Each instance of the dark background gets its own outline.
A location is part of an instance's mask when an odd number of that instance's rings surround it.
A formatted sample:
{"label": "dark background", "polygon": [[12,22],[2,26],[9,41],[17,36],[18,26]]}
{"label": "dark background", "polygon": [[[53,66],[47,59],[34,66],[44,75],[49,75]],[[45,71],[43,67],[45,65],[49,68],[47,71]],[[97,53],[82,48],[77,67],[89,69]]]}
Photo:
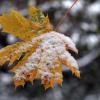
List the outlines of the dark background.
{"label": "dark background", "polygon": [[[72,54],[78,61],[80,70],[81,72],[81,76],[80,80],[76,78],[68,71],[64,69],[63,72],[64,77],[64,81],[62,87],[59,87],[57,84],[54,89],[49,89],[45,91],[43,87],[41,86],[39,81],[36,81],[33,86],[29,83],[26,84],[24,88],[20,87],[14,90],[14,86],[12,82],[12,74],[7,71],[5,64],[4,66],[0,71],[0,100],[100,100],[100,0],[79,0],[79,1],[74,7],[70,13],[70,15],[66,17],[65,21],[64,22],[61,26],[60,28],[60,32],[68,36],[70,36],[75,43],[79,51],[79,55],[73,54]],[[30,4],[39,8],[47,15],[47,13],[49,17],[54,29],[59,21],[62,17],[67,9],[72,5],[73,1],[74,0],[0,0],[0,14],[2,14],[2,12],[6,12],[8,11],[12,8],[19,10],[24,16],[27,16],[27,8]],[[0,32],[0,48],[7,46],[7,45],[15,43],[18,39],[11,35],[8,35],[4,33]]]}

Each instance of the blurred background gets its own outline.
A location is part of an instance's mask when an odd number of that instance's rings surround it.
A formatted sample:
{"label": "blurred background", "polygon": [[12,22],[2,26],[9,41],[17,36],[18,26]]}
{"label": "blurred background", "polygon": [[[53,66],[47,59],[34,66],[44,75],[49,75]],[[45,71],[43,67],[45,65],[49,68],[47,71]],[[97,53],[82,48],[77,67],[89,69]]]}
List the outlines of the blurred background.
{"label": "blurred background", "polygon": [[[12,76],[6,69],[6,65],[4,65],[2,69],[0,71],[0,100],[100,100],[100,49],[100,0],[79,0],[70,13],[70,15],[66,17],[66,18],[64,22],[60,27],[60,32],[72,38],[72,39],[75,43],[79,51],[79,54],[77,55],[73,53],[71,54],[77,59],[81,73],[81,78],[79,79],[75,78],[69,71],[64,69],[63,71],[64,79],[62,87],[56,85],[54,89],[49,89],[45,91],[43,87],[41,86],[39,81],[36,81],[33,86],[29,83],[26,84],[24,88],[20,87],[16,89],[15,89],[13,84],[12,81]],[[32,5],[37,7],[41,9],[44,13],[46,15],[48,14],[49,18],[54,29],[59,21],[64,15],[65,11],[72,5],[74,0],[0,0],[0,14],[1,16],[2,12],[8,12],[11,8],[16,9],[22,13],[26,18],[27,16],[27,11],[28,5]],[[0,32],[0,48],[2,48],[10,44],[12,44],[19,40],[18,39],[11,35],[3,34],[5,33]]]}

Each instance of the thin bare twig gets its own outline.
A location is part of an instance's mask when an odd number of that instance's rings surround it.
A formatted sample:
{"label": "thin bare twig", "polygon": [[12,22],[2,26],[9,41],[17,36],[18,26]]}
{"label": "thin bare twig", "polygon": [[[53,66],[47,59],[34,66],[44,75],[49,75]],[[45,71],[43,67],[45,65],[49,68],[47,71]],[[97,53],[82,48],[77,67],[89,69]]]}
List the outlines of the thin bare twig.
{"label": "thin bare twig", "polygon": [[77,2],[79,0],[74,0],[74,2],[70,8],[65,12],[65,14],[61,19],[57,25],[55,31],[59,32],[60,30],[59,29],[61,25],[64,21],[67,15],[68,16],[69,15],[71,10]]}

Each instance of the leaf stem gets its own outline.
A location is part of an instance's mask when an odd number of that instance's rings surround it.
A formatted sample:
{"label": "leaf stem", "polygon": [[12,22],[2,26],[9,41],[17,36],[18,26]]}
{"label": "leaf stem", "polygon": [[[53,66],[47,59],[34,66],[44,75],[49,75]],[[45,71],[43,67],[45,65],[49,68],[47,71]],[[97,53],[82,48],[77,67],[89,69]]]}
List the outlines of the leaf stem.
{"label": "leaf stem", "polygon": [[74,0],[74,2],[70,8],[65,12],[65,14],[61,19],[57,25],[55,31],[60,32],[60,27],[61,25],[64,21],[67,15],[68,16],[69,15],[71,10],[77,2],[79,0]]}

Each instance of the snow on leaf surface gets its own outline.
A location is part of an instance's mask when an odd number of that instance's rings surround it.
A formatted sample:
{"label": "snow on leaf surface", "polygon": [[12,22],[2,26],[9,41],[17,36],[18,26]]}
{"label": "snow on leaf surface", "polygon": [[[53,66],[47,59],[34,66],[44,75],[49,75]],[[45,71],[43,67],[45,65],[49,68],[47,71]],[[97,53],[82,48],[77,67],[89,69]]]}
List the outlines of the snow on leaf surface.
{"label": "snow on leaf surface", "polygon": [[[77,50],[74,44],[69,37],[65,38],[64,38],[65,36],[61,34],[54,31],[48,33],[46,33],[42,39],[42,41],[38,48],[37,48],[35,52],[33,52],[31,56],[28,59],[20,68],[16,69],[15,74],[14,80],[15,84],[16,87],[20,85],[23,85],[24,82],[24,85],[26,81],[30,81],[31,82],[35,79],[41,79],[41,83],[43,84],[46,89],[50,87],[54,87],[54,84],[57,83],[61,85],[63,80],[62,71],[62,67],[61,69],[62,64],[63,64],[70,69],[69,70],[79,78],[80,77],[80,73],[78,69],[78,65],[77,62],[71,55],[68,51],[70,48],[68,47],[71,47],[71,51],[72,50],[76,52]],[[69,39],[68,41],[65,39]],[[74,46],[69,46],[72,45]]]}
{"label": "snow on leaf surface", "polygon": [[[52,89],[57,82],[60,85],[62,85],[63,78],[62,71],[62,64],[63,64],[70,69],[69,70],[79,78],[80,77],[80,73],[78,67],[77,61],[73,58],[69,52],[69,50],[71,50],[77,53],[78,53],[78,51],[75,45],[72,40],[68,37],[60,33],[53,31],[52,30],[49,20],[48,16],[45,17],[42,12],[38,9],[30,6],[28,10],[29,14],[29,15],[28,19],[25,18],[15,10],[12,10],[10,14],[5,14],[1,16],[0,17],[0,24],[4,25],[3,26],[3,31],[6,32],[10,33],[18,37],[23,41],[10,45],[0,50],[0,65],[6,64],[5,63],[5,62],[9,61],[9,65],[11,65],[17,60],[19,60],[18,62],[11,70],[10,68],[10,72],[13,72],[15,75],[13,79],[14,81],[15,87],[22,86],[24,86],[27,81],[33,82],[33,80],[38,79],[42,80],[41,81],[41,83],[45,88],[46,89],[51,87]],[[20,58],[24,52],[24,55],[20,61]],[[9,21],[8,19],[9,17]]]}

